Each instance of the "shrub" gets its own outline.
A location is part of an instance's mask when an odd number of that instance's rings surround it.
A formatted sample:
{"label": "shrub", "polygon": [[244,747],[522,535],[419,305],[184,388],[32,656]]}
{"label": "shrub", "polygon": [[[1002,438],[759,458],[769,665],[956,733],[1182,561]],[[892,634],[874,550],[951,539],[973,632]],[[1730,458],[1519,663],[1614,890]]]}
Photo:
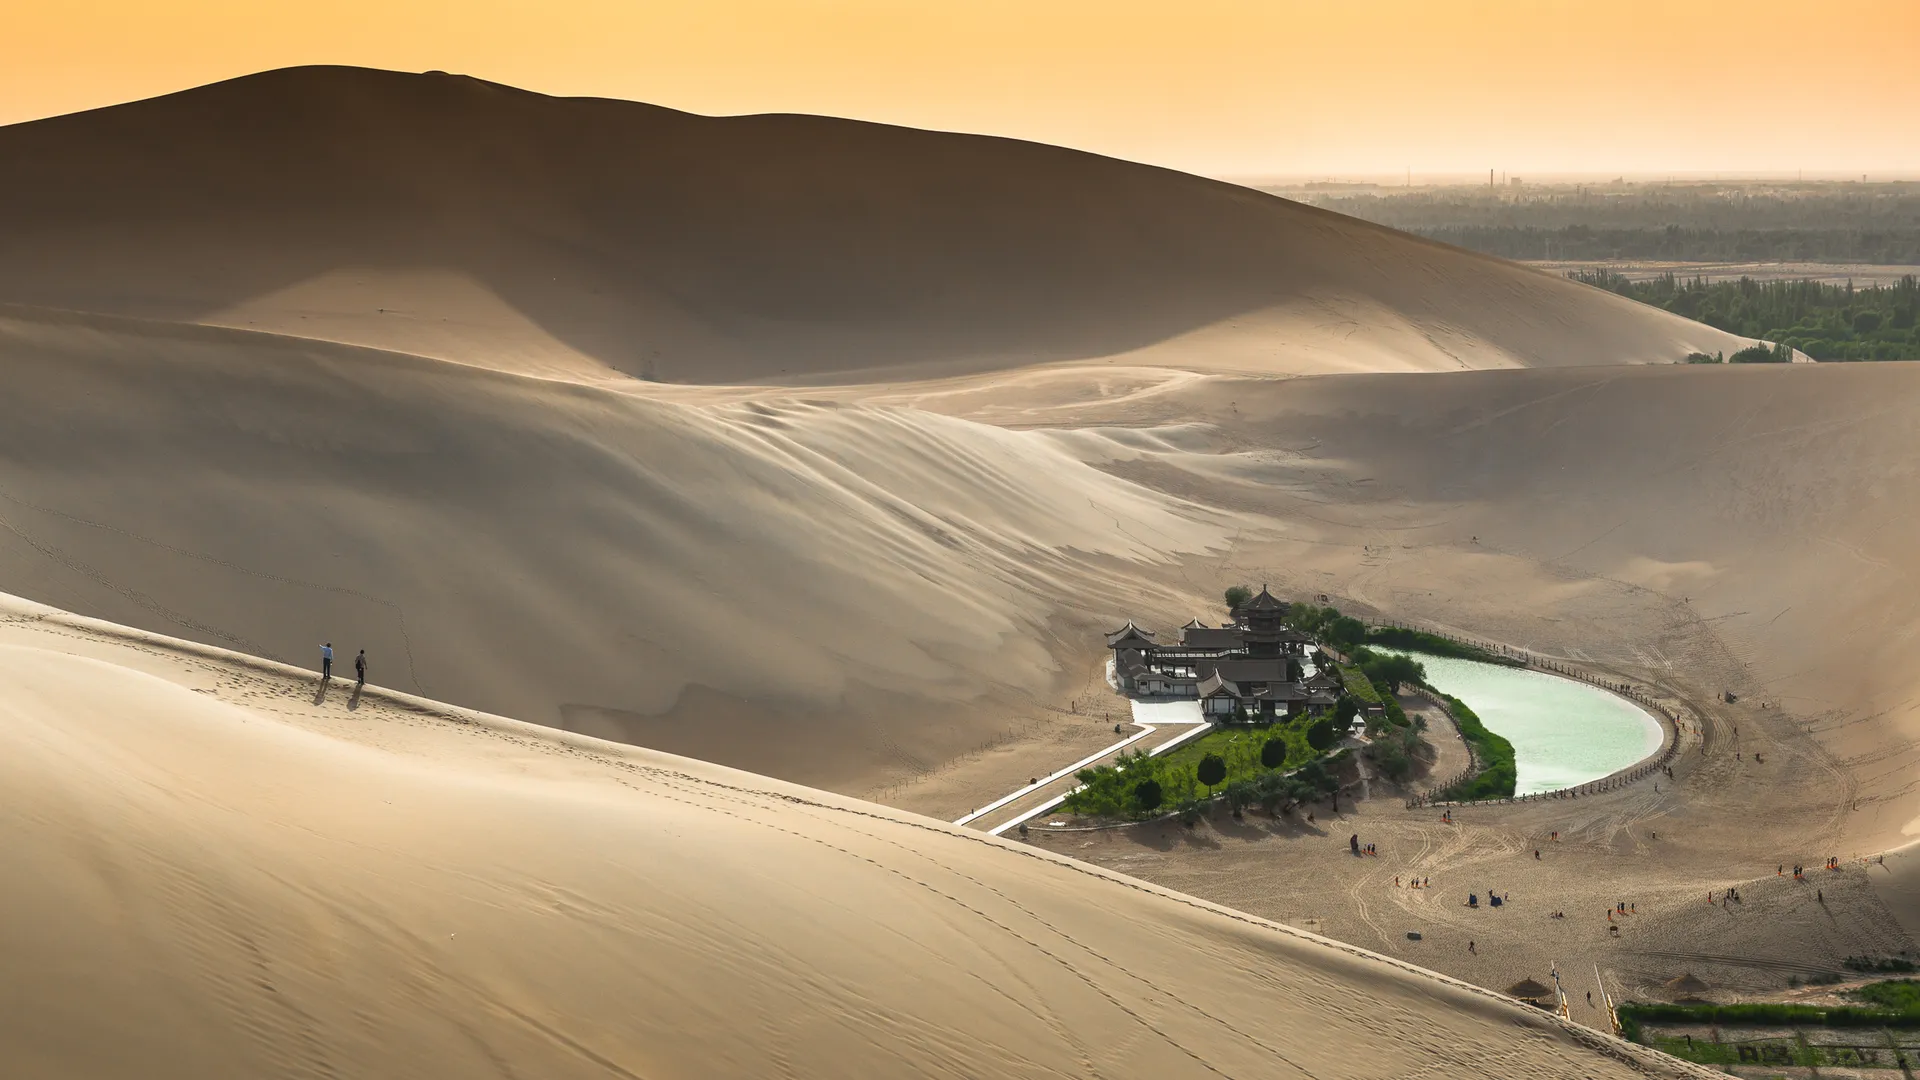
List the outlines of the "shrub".
{"label": "shrub", "polygon": [[1228,609],[1231,613],[1252,598],[1251,588],[1245,585],[1235,585],[1225,589],[1224,598]]}
{"label": "shrub", "polygon": [[1708,354],[1701,352],[1690,352],[1686,359],[1686,363],[1693,364],[1717,364],[1723,362],[1723,356],[1716,354]]}
{"label": "shrub", "polygon": [[1262,745],[1260,753],[1260,764],[1266,769],[1278,769],[1285,763],[1287,756],[1287,746],[1284,738],[1271,738]]}

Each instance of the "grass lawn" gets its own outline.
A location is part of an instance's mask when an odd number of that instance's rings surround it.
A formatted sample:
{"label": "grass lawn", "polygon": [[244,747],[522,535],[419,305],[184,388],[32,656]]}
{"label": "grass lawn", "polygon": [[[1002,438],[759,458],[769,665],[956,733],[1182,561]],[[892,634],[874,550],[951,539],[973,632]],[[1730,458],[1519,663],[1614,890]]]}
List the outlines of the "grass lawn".
{"label": "grass lawn", "polygon": [[1209,754],[1218,753],[1227,764],[1227,776],[1220,786],[1242,779],[1251,779],[1266,770],[1260,763],[1260,753],[1265,742],[1276,737],[1286,741],[1288,751],[1283,770],[1297,768],[1318,755],[1306,742],[1306,731],[1309,723],[1304,717],[1295,723],[1278,722],[1268,727],[1251,726],[1219,729],[1181,746],[1160,758],[1165,775],[1193,774],[1202,758]]}

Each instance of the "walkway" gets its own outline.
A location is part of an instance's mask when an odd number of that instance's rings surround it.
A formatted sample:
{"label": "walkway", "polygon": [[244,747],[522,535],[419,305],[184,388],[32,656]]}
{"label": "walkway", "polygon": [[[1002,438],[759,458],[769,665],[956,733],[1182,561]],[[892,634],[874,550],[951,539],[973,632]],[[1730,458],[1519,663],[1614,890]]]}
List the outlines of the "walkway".
{"label": "walkway", "polygon": [[1150,756],[1157,756],[1210,731],[1212,726],[1200,716],[1197,701],[1172,702],[1133,702],[1136,723],[1141,729],[1099,751],[1012,792],[954,821],[955,825],[968,825],[996,836],[1028,820],[1054,810],[1080,784],[1073,778],[1082,768],[1112,763],[1121,753],[1143,747]]}

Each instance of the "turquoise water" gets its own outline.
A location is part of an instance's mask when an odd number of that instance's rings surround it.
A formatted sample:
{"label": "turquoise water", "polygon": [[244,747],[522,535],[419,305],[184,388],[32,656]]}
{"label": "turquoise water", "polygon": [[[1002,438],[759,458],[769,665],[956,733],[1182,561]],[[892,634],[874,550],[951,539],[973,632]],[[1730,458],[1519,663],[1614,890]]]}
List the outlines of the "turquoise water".
{"label": "turquoise water", "polygon": [[1654,717],[1623,698],[1576,681],[1527,670],[1412,653],[1425,667],[1430,685],[1465,702],[1488,729],[1508,739],[1514,746],[1517,772],[1516,795],[1560,790],[1608,775],[1658,752],[1663,742],[1663,728]]}

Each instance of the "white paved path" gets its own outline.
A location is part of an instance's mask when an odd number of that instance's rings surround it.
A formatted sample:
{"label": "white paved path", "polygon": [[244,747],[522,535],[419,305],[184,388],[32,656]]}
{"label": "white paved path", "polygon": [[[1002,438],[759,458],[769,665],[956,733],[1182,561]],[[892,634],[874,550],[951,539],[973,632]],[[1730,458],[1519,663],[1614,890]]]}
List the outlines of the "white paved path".
{"label": "white paved path", "polygon": [[[1202,715],[1197,700],[1159,702],[1131,701],[1134,720],[1141,730],[1093,754],[1044,777],[956,820],[954,824],[965,825],[1014,803],[1088,766],[1121,752],[1126,748],[1155,734],[1163,726],[1182,726],[1189,729],[1147,750],[1150,756],[1157,756],[1206,733],[1211,727]],[[1024,822],[1054,809],[1080,787],[1075,787],[988,830],[991,835],[997,835]]]}

